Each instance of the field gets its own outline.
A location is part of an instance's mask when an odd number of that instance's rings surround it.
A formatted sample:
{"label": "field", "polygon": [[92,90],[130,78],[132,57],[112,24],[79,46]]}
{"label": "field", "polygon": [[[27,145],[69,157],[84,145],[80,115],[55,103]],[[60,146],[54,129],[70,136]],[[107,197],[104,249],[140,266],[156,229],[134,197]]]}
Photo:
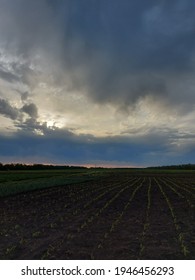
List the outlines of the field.
{"label": "field", "polygon": [[178,172],[118,169],[87,169],[85,170],[51,171],[14,171],[0,172],[0,259],[96,259],[126,260],[131,259],[195,259],[195,221],[194,217],[195,173],[182,171]]}

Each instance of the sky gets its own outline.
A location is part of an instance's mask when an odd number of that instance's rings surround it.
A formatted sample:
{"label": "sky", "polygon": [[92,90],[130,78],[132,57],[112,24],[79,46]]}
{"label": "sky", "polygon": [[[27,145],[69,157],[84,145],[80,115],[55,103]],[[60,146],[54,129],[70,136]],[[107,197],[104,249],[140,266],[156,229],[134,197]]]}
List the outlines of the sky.
{"label": "sky", "polygon": [[0,162],[5,163],[11,162],[83,165],[89,166],[138,167],[194,163],[195,153],[195,26],[195,1],[190,0],[67,0],[0,0]]}

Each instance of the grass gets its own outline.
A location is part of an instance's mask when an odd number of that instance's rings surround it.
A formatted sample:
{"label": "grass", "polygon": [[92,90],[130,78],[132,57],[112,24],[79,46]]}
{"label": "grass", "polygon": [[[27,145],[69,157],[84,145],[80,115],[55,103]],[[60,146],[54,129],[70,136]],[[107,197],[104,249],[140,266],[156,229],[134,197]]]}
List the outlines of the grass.
{"label": "grass", "polygon": [[84,170],[74,171],[65,170],[55,171],[49,171],[45,170],[43,171],[10,171],[0,172],[0,197],[3,197],[17,194],[18,193],[30,191],[47,188],[57,186],[64,186],[68,184],[79,183],[88,181],[93,180],[98,177],[103,175],[101,171]]}

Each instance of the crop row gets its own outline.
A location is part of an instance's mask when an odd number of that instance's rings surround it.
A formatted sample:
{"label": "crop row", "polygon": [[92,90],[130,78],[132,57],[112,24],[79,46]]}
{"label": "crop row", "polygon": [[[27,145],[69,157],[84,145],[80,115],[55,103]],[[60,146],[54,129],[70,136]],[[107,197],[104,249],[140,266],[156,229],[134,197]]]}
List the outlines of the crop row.
{"label": "crop row", "polygon": [[[44,211],[46,214],[46,216],[42,218],[39,224],[39,228],[51,228],[55,229],[60,224],[65,224],[67,220],[75,220],[75,218],[82,214],[90,205],[94,203],[108,193],[116,190],[122,186],[127,184],[127,182],[121,184],[119,183],[106,187],[106,185],[99,187],[92,185],[86,190],[85,186],[83,186],[84,191],[83,195],[79,195],[78,191],[72,192],[71,191],[70,196],[66,196],[65,199],[66,203],[63,202],[63,195],[61,195],[62,203],[60,207],[60,202],[55,199],[51,200],[49,205],[43,203]],[[128,182],[135,181],[135,178],[131,179]],[[86,199],[88,201],[85,203]],[[53,221],[51,224],[51,220]]]}
{"label": "crop row", "polygon": [[177,234],[178,242],[179,242],[181,249],[182,252],[185,257],[190,253],[188,248],[187,248],[183,233],[181,232],[181,228],[177,220],[174,209],[167,195],[163,189],[159,182],[155,177],[154,179],[158,186],[161,192],[167,203],[169,209],[171,213],[172,219],[173,217],[173,221]]}
{"label": "crop row", "polygon": [[96,251],[101,248],[102,248],[104,243],[105,243],[106,239],[108,239],[111,233],[115,231],[115,230],[119,225],[123,217],[126,212],[128,207],[129,207],[133,200],[135,196],[135,195],[141,187],[142,187],[145,180],[145,178],[143,178],[143,179],[136,187],[130,196],[129,199],[118,216],[114,219],[110,227],[107,232],[105,232],[102,238],[94,248],[92,254],[92,256],[94,256]]}
{"label": "crop row", "polygon": [[[80,248],[85,252],[90,252],[91,259],[95,259],[99,256],[111,256],[115,249],[115,255],[125,256],[130,258],[134,256],[140,259],[154,251],[157,243],[165,254],[171,254],[169,250],[173,250],[171,253],[188,258],[194,253],[190,246],[192,229],[194,191],[189,182],[185,184],[177,178],[169,176],[146,176],[135,173],[122,176],[111,176],[77,184],[66,185],[61,187],[50,188],[18,196],[18,200],[12,196],[1,200],[6,207],[2,208],[1,237],[6,236],[8,247],[3,251],[10,256],[18,248],[22,249],[25,259],[25,247],[35,252],[39,250],[39,255],[43,259],[49,259],[64,253],[70,251],[70,257],[76,255],[76,250]],[[120,248],[115,247],[115,243],[119,242],[122,235]],[[18,216],[26,223],[24,227]],[[165,237],[168,232],[170,238]],[[12,201],[15,203],[14,211]]]}
{"label": "crop row", "polygon": [[144,243],[146,234],[149,228],[150,222],[149,224],[149,219],[151,204],[151,189],[152,187],[151,182],[151,178],[149,178],[149,184],[147,194],[147,203],[146,216],[144,225],[143,230],[141,237],[140,246],[139,255],[138,253],[139,260],[142,256],[143,252],[145,248]]}
{"label": "crop row", "polygon": [[193,207],[193,204],[186,195],[182,194],[181,195],[181,190],[180,188],[178,192],[178,188],[176,187],[176,183],[174,187],[170,185],[170,181],[168,184],[167,181],[163,180],[164,179],[159,179],[160,183],[161,182],[170,189],[179,197],[183,199],[188,205],[189,207]]}
{"label": "crop row", "polygon": [[[83,222],[77,229],[76,232],[78,233],[82,231],[87,225],[100,216],[103,212],[104,211],[121,195],[125,190],[129,188],[129,185],[125,185],[124,187],[119,190],[116,194],[109,199],[107,200],[105,204],[103,204],[101,208],[99,207],[97,211],[91,215],[90,215],[88,219]],[[141,178],[137,179],[136,179],[131,186],[131,187],[135,185],[140,179]],[[75,234],[71,234],[73,235],[69,236],[69,239],[71,239],[77,235]]]}
{"label": "crop row", "polygon": [[165,178],[165,182],[166,181],[169,183],[171,183],[178,188],[179,188],[186,192],[193,197],[195,197],[195,194],[193,192],[193,187],[192,185],[188,185],[182,182],[182,185],[179,181],[178,183],[178,180],[174,180],[169,178]]}
{"label": "crop row", "polygon": [[[101,207],[97,208],[97,211],[88,216],[87,219],[83,220],[76,228],[75,230],[74,228],[74,233],[68,233],[66,242],[69,242],[76,238],[78,234],[79,234],[90,224],[94,221],[96,221],[103,212],[126,190],[131,186],[132,187],[141,180],[140,179],[139,177],[138,179],[134,180],[132,184],[130,185],[126,185],[114,194],[113,194],[111,198],[106,201]],[[51,244],[46,252],[43,257],[43,258],[49,254],[51,254],[51,252],[54,248],[59,247],[61,246],[60,243],[64,241],[62,240],[54,244]],[[116,189],[116,185],[115,187],[112,189]],[[77,215],[79,214],[78,212]],[[118,189],[118,186],[117,187]]]}

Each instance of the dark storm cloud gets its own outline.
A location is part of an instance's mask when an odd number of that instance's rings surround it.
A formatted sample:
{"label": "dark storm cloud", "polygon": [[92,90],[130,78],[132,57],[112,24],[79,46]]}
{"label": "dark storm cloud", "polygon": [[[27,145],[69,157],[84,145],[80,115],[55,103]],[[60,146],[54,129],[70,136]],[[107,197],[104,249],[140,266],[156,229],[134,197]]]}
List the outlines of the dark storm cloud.
{"label": "dark storm cloud", "polygon": [[5,39],[7,48],[11,48],[14,47],[18,52],[18,54],[21,54],[26,57],[26,56],[31,55],[33,50],[42,47],[46,46],[50,40],[50,45],[52,45],[52,40],[56,30],[53,29],[53,23],[54,18],[52,15],[52,11],[48,5],[46,0],[41,1],[37,0],[32,1],[18,0],[0,0],[1,8],[1,13],[0,11],[1,19],[1,33],[2,39]]}
{"label": "dark storm cloud", "polygon": [[25,104],[22,108],[21,110],[30,116],[31,118],[36,119],[38,116],[38,110],[36,105],[32,103],[30,104]]}
{"label": "dark storm cloud", "polygon": [[167,142],[167,137],[170,133],[166,135],[159,135],[154,132],[141,138],[137,137],[133,140],[126,137],[106,137],[99,138],[89,135],[76,135],[67,129],[61,130],[56,128],[55,130],[37,124],[37,126],[44,131],[46,138],[41,135],[36,135],[31,131],[20,130],[13,136],[8,138],[4,136],[0,135],[0,141],[1,145],[0,154],[1,159],[7,158],[10,161],[14,161],[21,158],[23,162],[41,161],[44,162],[70,164],[102,164],[133,165],[146,166],[151,165],[174,164],[184,156],[186,162],[192,161],[195,148],[194,143],[184,155],[182,151],[174,153],[170,148],[172,137]]}
{"label": "dark storm cloud", "polygon": [[7,100],[1,99],[0,100],[0,114],[4,115],[4,116],[9,118],[13,120],[16,120],[18,118],[19,114],[19,113],[18,109],[10,105],[10,104]]}
{"label": "dark storm cloud", "polygon": [[[8,101],[4,99],[0,99],[0,114],[6,117],[15,121],[16,121],[15,124],[17,127],[26,127],[28,123],[30,127],[35,124],[36,124],[37,121],[36,120],[38,116],[38,111],[37,106],[33,103],[23,105],[23,107],[22,108],[18,108],[11,105]],[[29,117],[23,124],[23,113],[26,113]]]}
{"label": "dark storm cloud", "polygon": [[[195,19],[194,17],[195,5],[193,1],[148,1],[116,1],[82,1],[64,2],[64,11],[69,10],[65,15],[64,23],[67,26],[66,35],[67,44],[64,58],[67,64],[74,71],[78,67],[85,72],[85,77],[83,74],[79,76],[78,72],[74,75],[75,85],[79,86],[88,92],[90,97],[99,102],[109,102],[129,104],[148,94],[166,98],[173,103],[191,102],[194,98],[188,91],[186,79],[186,75],[194,73],[194,65],[193,61],[195,41],[194,33],[195,29]],[[183,93],[171,92],[172,78],[177,85],[177,80],[183,80],[186,84],[185,99]],[[78,47],[73,46],[78,42]]]}
{"label": "dark storm cloud", "polygon": [[[191,0],[169,1],[113,0],[55,1],[51,1],[1,0],[2,15],[0,20],[1,26],[1,32],[9,47],[15,47],[22,56],[29,57],[41,49],[48,53],[50,58],[60,65],[58,70],[54,74],[54,80],[58,81],[65,76],[69,76],[72,81],[72,87],[83,91],[96,102],[108,102],[126,105],[136,102],[141,97],[148,95],[166,98],[172,103],[191,103],[194,99],[193,95],[188,92],[186,76],[195,72],[193,60],[195,43],[195,19],[194,15],[195,3]],[[182,80],[186,85],[185,99],[183,93],[173,90],[172,78],[177,85],[177,79]],[[29,82],[30,72],[25,82]]]}

